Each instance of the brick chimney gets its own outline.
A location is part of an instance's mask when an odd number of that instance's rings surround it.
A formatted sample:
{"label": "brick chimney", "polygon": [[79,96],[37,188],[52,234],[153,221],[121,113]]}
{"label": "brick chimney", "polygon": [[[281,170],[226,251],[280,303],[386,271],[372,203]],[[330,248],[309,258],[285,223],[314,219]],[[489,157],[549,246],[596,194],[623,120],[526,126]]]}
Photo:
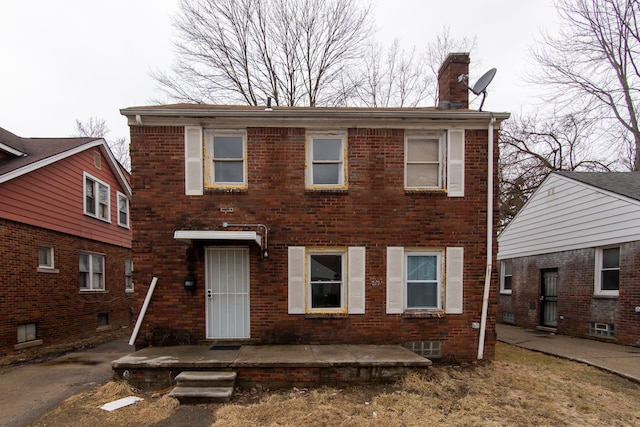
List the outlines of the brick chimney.
{"label": "brick chimney", "polygon": [[441,66],[438,72],[438,90],[439,94],[438,101],[438,109],[466,109],[469,107],[468,94],[468,89],[458,80],[459,76],[464,75],[468,76],[470,59],[469,53],[450,53]]}

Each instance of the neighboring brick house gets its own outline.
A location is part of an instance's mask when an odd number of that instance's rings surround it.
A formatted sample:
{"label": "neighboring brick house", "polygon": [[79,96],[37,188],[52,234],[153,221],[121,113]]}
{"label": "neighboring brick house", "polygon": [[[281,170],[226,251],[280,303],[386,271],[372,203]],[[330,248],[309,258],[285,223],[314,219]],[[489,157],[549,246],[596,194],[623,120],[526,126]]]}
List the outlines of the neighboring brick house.
{"label": "neighboring brick house", "polygon": [[488,247],[496,250],[487,227],[496,225],[497,215],[486,216],[495,198],[489,192],[488,182],[496,185],[497,128],[509,114],[469,111],[467,90],[457,79],[468,72],[469,55],[452,53],[440,70],[441,108],[321,108],[194,105],[183,104],[125,108],[120,112],[128,118],[131,134],[134,239],[136,299],[141,308],[153,276],[159,278],[135,346],[195,343],[205,340],[263,344],[401,344],[427,356],[449,360],[475,360],[480,353],[485,358],[494,358],[496,294],[487,301],[488,321],[482,322],[483,298]]}
{"label": "neighboring brick house", "polygon": [[640,172],[557,172],[549,175],[498,238],[501,269],[499,308],[499,320],[524,327],[551,330],[563,334],[581,337],[606,338],[623,344],[640,345]]}
{"label": "neighboring brick house", "polygon": [[131,195],[128,173],[118,166],[103,138],[21,138],[0,127],[0,354],[35,346],[60,344],[90,337],[101,331],[130,325],[133,296],[131,238],[129,207]]}

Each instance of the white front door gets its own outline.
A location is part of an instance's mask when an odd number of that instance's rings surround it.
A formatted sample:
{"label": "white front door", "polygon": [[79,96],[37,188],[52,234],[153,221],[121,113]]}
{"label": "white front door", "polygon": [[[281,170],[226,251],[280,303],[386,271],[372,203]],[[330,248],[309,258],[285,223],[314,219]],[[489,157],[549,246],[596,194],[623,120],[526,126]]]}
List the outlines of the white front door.
{"label": "white front door", "polygon": [[249,338],[249,248],[216,248],[210,247],[205,250],[206,300],[206,334],[208,339]]}

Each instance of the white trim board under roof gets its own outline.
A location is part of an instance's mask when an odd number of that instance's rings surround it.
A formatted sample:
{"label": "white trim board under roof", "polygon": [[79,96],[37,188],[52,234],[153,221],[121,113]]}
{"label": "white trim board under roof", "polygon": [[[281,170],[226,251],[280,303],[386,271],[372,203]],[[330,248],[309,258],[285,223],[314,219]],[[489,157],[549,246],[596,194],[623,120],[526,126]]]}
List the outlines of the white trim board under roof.
{"label": "white trim board under roof", "polygon": [[203,230],[178,230],[174,232],[174,239],[190,245],[194,240],[207,241],[225,240],[248,241],[255,241],[262,249],[262,236],[255,231],[225,231]]}

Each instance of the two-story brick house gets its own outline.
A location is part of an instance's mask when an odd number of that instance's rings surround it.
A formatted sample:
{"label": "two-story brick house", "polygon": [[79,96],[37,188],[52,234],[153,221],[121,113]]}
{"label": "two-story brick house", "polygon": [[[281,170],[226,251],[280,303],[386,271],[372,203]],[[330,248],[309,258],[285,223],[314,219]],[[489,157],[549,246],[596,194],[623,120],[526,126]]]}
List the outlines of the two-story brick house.
{"label": "two-story brick house", "polygon": [[[131,134],[134,240],[136,299],[141,307],[153,276],[159,279],[137,337],[136,346],[193,343],[205,340],[276,344],[401,344],[429,357],[462,360],[475,360],[481,347],[488,359],[494,356],[495,296],[482,301],[494,249],[492,228],[497,218],[491,211],[494,197],[488,187],[496,184],[497,128],[509,114],[469,111],[467,90],[457,79],[468,72],[468,54],[451,54],[440,72],[441,108],[322,108],[227,106],[183,104],[125,108],[120,112],[128,118]],[[483,307],[490,314],[483,318]]]}
{"label": "two-story brick house", "polygon": [[128,174],[114,159],[104,140],[93,138],[21,138],[0,127],[0,355],[31,347],[55,345],[95,336],[102,331],[130,325],[133,296],[131,238],[131,226],[129,208],[131,193]]}

